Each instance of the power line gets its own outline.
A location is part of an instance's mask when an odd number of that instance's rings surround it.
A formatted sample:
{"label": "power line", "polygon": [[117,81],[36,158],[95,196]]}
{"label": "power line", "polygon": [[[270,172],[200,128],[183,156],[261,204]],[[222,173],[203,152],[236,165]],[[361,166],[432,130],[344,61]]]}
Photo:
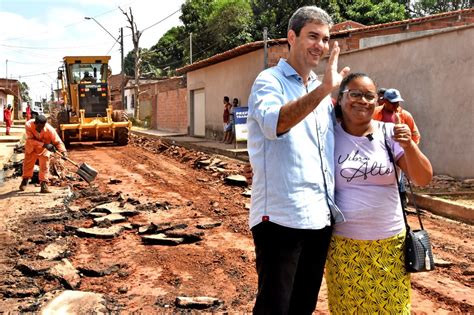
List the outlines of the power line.
{"label": "power line", "polygon": [[[27,38],[31,38],[31,36],[43,34],[50,32],[47,29],[46,31],[32,35],[27,35],[14,38],[1,39],[0,41],[4,42],[6,41],[10,41]],[[61,27],[67,28],[79,24],[84,23],[84,20],[79,20],[79,21],[64,25]],[[116,8],[99,14],[93,17],[98,17],[112,12],[116,10],[118,10],[118,8]],[[136,1],[134,0],[133,1],[123,4],[124,5],[128,5]]]}
{"label": "power line", "polygon": [[161,20],[145,28],[141,31],[143,33],[144,31],[149,29],[159,24],[172,16],[177,13],[181,11],[181,8],[179,8],[179,9],[170,14]]}
{"label": "power line", "polygon": [[67,47],[42,47],[26,46],[22,46],[10,45],[0,44],[0,46],[6,47],[8,48],[12,48],[31,49],[48,50],[67,49],[71,49],[87,47],[95,47],[98,45],[90,45],[84,46],[86,45]]}

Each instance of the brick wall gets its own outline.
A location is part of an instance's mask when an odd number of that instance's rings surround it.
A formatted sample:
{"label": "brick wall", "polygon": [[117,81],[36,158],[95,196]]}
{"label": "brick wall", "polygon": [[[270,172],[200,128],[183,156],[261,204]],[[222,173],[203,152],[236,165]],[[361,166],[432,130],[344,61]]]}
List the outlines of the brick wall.
{"label": "brick wall", "polygon": [[187,91],[186,86],[186,80],[182,77],[178,77],[160,81],[151,85],[154,91],[155,92],[151,93],[151,86],[148,90],[151,101],[151,127],[155,129],[183,133],[187,133],[188,129]]}
{"label": "brick wall", "polygon": [[21,114],[19,114],[21,110],[21,105],[20,94],[19,83],[17,80],[9,79],[2,79],[4,78],[0,79],[0,87],[7,88],[11,90],[14,94],[14,104],[11,105],[14,107],[13,119],[20,119]]}
{"label": "brick wall", "polygon": [[158,97],[156,109],[156,126],[154,126],[152,122],[152,128],[162,130],[184,133],[187,133],[188,129],[187,97],[187,88],[178,88],[158,93]]}
{"label": "brick wall", "polygon": [[418,32],[440,29],[444,28],[469,25],[474,23],[474,10],[466,10],[457,15],[453,15],[443,16],[431,19],[427,19],[409,23],[404,23],[397,26],[397,22],[389,23],[381,28],[376,28],[372,30],[355,30],[348,33],[334,34],[331,39],[333,40],[337,40],[342,52],[359,49],[360,39],[369,37]]}
{"label": "brick wall", "polygon": [[268,67],[271,67],[276,66],[280,58],[288,58],[289,50],[288,45],[289,44],[286,43],[278,45],[272,46],[268,48],[268,57],[267,64],[268,62]]}

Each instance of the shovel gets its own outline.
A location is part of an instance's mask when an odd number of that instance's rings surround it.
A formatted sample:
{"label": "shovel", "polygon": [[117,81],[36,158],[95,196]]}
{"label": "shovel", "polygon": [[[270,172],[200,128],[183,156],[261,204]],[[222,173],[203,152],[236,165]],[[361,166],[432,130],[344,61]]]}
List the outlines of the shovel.
{"label": "shovel", "polygon": [[76,172],[78,175],[88,183],[91,183],[95,179],[98,174],[98,172],[90,166],[85,163],[81,163],[80,165],[69,158],[64,156],[60,155],[61,158],[66,160],[71,163],[78,168]]}

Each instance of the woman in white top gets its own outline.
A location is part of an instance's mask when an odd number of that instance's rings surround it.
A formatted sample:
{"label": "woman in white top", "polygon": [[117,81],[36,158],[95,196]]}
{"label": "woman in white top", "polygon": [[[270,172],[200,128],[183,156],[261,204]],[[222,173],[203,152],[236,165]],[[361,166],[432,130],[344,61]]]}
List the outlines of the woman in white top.
{"label": "woman in white top", "polygon": [[336,203],[345,217],[345,222],[335,225],[327,261],[327,279],[330,311],[334,314],[366,314],[385,313],[410,314],[410,278],[404,267],[404,256],[403,247],[405,235],[405,227],[393,164],[390,160],[385,144],[385,138],[393,153],[396,163],[411,180],[420,185],[427,185],[432,177],[432,169],[429,161],[412,140],[409,127],[404,124],[385,123],[372,120],[372,115],[377,102],[377,87],[373,80],[363,73],[352,73],[341,82],[336,106],[339,122],[335,128],[335,171]]}

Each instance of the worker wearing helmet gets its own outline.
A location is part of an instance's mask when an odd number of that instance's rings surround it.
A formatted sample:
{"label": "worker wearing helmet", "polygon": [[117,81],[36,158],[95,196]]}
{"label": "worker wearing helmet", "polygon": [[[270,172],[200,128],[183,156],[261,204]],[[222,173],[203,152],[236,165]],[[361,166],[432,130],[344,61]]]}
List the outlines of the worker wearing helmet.
{"label": "worker wearing helmet", "polygon": [[26,134],[25,155],[23,166],[23,170],[22,181],[19,188],[20,190],[24,191],[29,180],[32,176],[34,167],[36,160],[39,160],[39,165],[40,169],[39,173],[39,177],[41,189],[40,193],[49,193],[50,191],[47,184],[49,173],[49,162],[51,152],[59,151],[63,156],[67,157],[67,152],[63,142],[61,140],[55,129],[47,123],[46,117],[42,115],[38,115],[35,119],[32,119],[26,122],[25,127]]}

